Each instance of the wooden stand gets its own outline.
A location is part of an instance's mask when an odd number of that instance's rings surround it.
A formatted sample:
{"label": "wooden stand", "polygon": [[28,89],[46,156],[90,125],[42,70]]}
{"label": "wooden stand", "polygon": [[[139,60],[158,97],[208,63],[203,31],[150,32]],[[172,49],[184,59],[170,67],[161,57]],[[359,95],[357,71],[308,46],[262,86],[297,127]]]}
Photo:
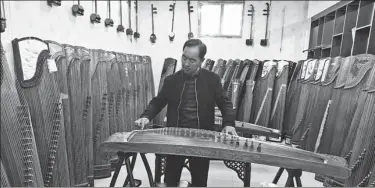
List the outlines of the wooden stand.
{"label": "wooden stand", "polygon": [[[287,181],[285,185],[285,187],[294,187],[294,179],[296,182],[297,187],[302,187],[301,179],[300,178],[302,175],[302,171],[297,169],[286,169],[288,173],[288,176]],[[285,169],[280,167],[273,181],[273,184],[277,184],[279,179],[280,178],[282,174]]]}
{"label": "wooden stand", "polygon": [[[137,153],[131,153],[117,152],[119,159],[113,176],[111,180],[110,187],[114,187],[121,168],[125,160],[125,164],[127,171],[127,177],[123,185],[123,187],[127,187],[130,182],[130,187],[138,187],[142,184],[142,180],[134,179],[133,172],[137,156]],[[153,179],[152,173],[146,157],[145,154],[141,153],[141,157],[146,169],[148,175],[150,186],[150,187],[154,187],[155,185]],[[132,157],[132,161],[130,164],[130,157]]]}

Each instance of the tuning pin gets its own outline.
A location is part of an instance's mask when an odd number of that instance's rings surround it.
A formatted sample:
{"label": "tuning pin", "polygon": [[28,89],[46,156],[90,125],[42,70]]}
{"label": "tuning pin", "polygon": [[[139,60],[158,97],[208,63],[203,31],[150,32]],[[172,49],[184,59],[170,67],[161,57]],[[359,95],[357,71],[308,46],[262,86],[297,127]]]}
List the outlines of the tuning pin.
{"label": "tuning pin", "polygon": [[236,144],[237,148],[239,146],[240,142],[239,141],[239,137],[237,137]]}
{"label": "tuning pin", "polygon": [[230,145],[233,145],[234,143],[234,136],[232,135],[230,139]]}
{"label": "tuning pin", "polygon": [[261,144],[260,142],[257,148],[257,152],[260,152],[261,150]]}
{"label": "tuning pin", "polygon": [[52,7],[53,6],[61,6],[61,0],[47,0],[47,4]]}
{"label": "tuning pin", "polygon": [[28,179],[32,179],[33,175],[34,174],[29,173],[24,175],[26,176],[25,177]]}
{"label": "tuning pin", "polygon": [[33,174],[33,168],[27,167],[28,168],[24,169],[24,173],[27,174]]}
{"label": "tuning pin", "polygon": [[254,148],[253,141],[251,141],[250,150],[254,150],[252,149]]}
{"label": "tuning pin", "polygon": [[72,14],[75,16],[83,16],[84,14],[84,8],[80,5],[76,4],[72,6]]}
{"label": "tuning pin", "polygon": [[33,186],[33,180],[29,179],[30,180],[26,180],[25,179],[24,184],[26,187],[30,187]]}
{"label": "tuning pin", "polygon": [[25,137],[27,138],[22,138],[22,143],[26,145],[30,144],[31,142],[32,144],[32,138],[29,138]]}
{"label": "tuning pin", "polygon": [[243,149],[246,149],[248,146],[248,139],[246,139],[244,144]]}
{"label": "tuning pin", "polygon": [[95,24],[96,23],[100,23],[101,21],[101,17],[97,14],[93,13],[90,15],[90,19],[91,23]]}
{"label": "tuning pin", "polygon": [[105,20],[105,27],[113,27],[114,23],[113,19],[109,18],[108,18],[106,19]]}
{"label": "tuning pin", "polygon": [[345,160],[349,162],[350,157],[352,153],[352,151],[350,151],[344,158]]}
{"label": "tuning pin", "polygon": [[369,184],[369,187],[375,187],[375,179],[373,182]]}
{"label": "tuning pin", "polygon": [[363,159],[365,155],[366,151],[366,149],[364,149],[364,150],[360,155],[359,157],[351,167],[352,168],[350,168],[352,172],[359,166]]}
{"label": "tuning pin", "polygon": [[130,28],[129,27],[126,31],[126,35],[133,35],[133,30]]}

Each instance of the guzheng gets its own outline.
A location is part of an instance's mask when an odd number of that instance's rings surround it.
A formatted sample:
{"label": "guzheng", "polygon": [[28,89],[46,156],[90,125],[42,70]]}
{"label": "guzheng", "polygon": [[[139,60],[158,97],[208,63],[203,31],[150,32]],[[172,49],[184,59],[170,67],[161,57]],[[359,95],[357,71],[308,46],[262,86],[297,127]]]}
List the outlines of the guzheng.
{"label": "guzheng", "polygon": [[317,173],[328,176],[342,178],[348,178],[350,175],[350,171],[344,158],[305,151],[288,145],[267,142],[257,139],[240,137],[212,131],[183,128],[168,127],[167,128],[140,130],[135,130],[131,132],[121,132],[111,135],[106,141],[101,144],[100,149],[101,154],[117,152],[119,151],[127,153],[139,152],[140,153],[149,153],[166,154],[202,157],[219,160],[227,160],[262,164],[287,168],[292,169],[300,169],[308,172]]}

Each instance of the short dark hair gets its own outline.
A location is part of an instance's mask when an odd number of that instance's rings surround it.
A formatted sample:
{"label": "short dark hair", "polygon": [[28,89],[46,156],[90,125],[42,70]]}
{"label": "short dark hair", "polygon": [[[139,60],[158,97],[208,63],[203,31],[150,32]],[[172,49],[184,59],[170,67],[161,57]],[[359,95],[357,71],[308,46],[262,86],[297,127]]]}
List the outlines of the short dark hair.
{"label": "short dark hair", "polygon": [[202,59],[204,59],[205,55],[206,55],[207,49],[206,45],[199,39],[190,39],[186,41],[183,46],[183,51],[185,48],[186,47],[194,47],[198,46],[199,52],[199,57]]}

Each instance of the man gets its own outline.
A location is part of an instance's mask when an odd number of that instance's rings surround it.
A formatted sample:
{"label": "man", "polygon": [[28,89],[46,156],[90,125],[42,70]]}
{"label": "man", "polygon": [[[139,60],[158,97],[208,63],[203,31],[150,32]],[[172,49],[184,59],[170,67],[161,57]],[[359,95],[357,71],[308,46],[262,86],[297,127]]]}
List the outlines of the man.
{"label": "man", "polygon": [[[230,134],[237,135],[234,127],[235,123],[235,112],[232,104],[222,86],[220,77],[216,74],[210,71],[201,68],[207,50],[206,45],[198,39],[191,39],[186,41],[183,47],[183,52],[181,60],[183,69],[165,78],[163,87],[156,97],[151,100],[148,106],[140,118],[135,123],[143,128],[147,124],[167,105],[167,127],[175,127],[192,128],[210,130],[214,130],[214,121],[215,103],[221,111],[223,119],[223,132]],[[192,186],[207,187],[207,182],[209,167],[209,159],[205,158],[189,157],[189,165],[192,178]],[[186,157],[182,156],[176,156],[168,155],[167,158],[164,183],[168,186],[177,187],[179,182],[181,174]]]}

